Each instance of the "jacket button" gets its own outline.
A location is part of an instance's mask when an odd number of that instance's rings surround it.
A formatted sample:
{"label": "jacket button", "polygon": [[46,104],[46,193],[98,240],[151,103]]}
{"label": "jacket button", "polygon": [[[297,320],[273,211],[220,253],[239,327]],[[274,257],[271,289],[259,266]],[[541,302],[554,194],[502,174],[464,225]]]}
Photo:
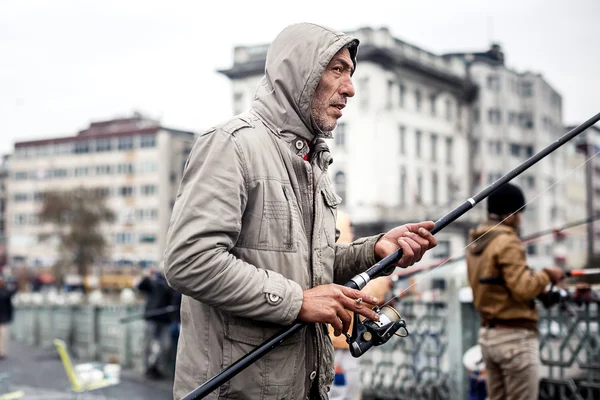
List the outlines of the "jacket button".
{"label": "jacket button", "polygon": [[268,296],[269,299],[272,304],[275,304],[279,302],[280,298],[278,295],[270,293]]}
{"label": "jacket button", "polygon": [[305,144],[303,140],[297,140],[295,143],[295,147],[299,150],[303,148]]}
{"label": "jacket button", "polygon": [[310,380],[314,380],[316,376],[316,371],[312,371],[310,375]]}

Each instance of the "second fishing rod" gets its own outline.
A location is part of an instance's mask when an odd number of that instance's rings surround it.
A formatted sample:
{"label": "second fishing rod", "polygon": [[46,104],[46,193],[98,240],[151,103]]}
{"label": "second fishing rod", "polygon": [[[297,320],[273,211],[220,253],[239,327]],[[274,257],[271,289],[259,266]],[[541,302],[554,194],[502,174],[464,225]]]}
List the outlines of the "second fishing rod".
{"label": "second fishing rod", "polygon": [[[441,218],[436,221],[431,233],[436,234],[477,205],[504,184],[510,181],[600,120],[600,112],[583,123],[571,130],[484,189]],[[203,398],[265,355],[285,340],[298,332],[308,324],[303,321],[296,321],[293,325],[280,331],[234,363],[182,398],[182,400],[201,399]],[[362,354],[372,346],[383,344],[401,328],[407,329],[404,322],[394,310],[388,307],[384,310],[377,310],[381,319],[378,323],[373,321],[366,320],[354,326],[352,336],[348,338],[351,353],[356,356]],[[344,286],[360,290],[371,280],[379,276],[391,274],[404,253],[399,249],[386,257],[361,274],[357,275],[348,282]],[[365,330],[362,332],[356,332],[360,328]]]}

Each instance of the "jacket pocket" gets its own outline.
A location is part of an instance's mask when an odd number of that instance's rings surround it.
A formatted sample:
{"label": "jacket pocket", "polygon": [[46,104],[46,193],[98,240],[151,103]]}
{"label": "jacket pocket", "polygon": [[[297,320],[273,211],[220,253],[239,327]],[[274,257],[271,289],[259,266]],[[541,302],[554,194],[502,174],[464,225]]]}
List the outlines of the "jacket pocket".
{"label": "jacket pocket", "polygon": [[[303,352],[307,350],[301,343],[304,336],[304,330],[301,331],[284,341],[230,380],[226,388],[222,388],[220,393],[223,398],[238,398],[236,394],[243,393],[245,397],[239,398],[278,399],[288,398],[300,371],[303,360]],[[231,317],[226,316],[224,348],[223,355],[223,368],[227,367],[253,350],[273,335],[281,330],[281,326],[243,318]]]}
{"label": "jacket pocket", "polygon": [[321,190],[324,202],[323,213],[323,221],[322,221],[324,233],[327,239],[327,242],[329,246],[333,247],[337,239],[336,236],[336,229],[337,209],[342,199],[336,194],[331,185],[327,184]]}
{"label": "jacket pocket", "polygon": [[291,189],[287,184],[277,181],[266,181],[264,186],[263,197],[263,214],[260,226],[257,248],[261,250],[270,250],[284,252],[296,252],[298,248],[298,244],[299,214],[295,198]]}

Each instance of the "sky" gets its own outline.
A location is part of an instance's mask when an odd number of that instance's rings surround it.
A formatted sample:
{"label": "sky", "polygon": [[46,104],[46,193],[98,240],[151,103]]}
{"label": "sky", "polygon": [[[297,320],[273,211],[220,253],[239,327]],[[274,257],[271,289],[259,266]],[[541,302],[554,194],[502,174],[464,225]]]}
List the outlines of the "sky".
{"label": "sky", "polygon": [[393,36],[437,54],[449,52],[486,50],[493,41],[503,46],[507,66],[518,71],[530,70],[541,74],[563,97],[563,123],[577,125],[600,111],[600,22],[600,0],[518,0],[491,1],[483,0],[433,1],[421,0],[337,1],[331,2],[307,0],[292,2],[279,1],[87,0],[0,0],[0,153],[12,152],[15,142],[75,134],[93,121],[129,116],[135,111],[161,120],[162,124],[173,128],[200,131],[231,117],[232,97],[230,80],[216,71],[232,66],[234,46],[269,43],[287,25],[298,22],[315,22],[343,31],[366,27],[387,27]]}

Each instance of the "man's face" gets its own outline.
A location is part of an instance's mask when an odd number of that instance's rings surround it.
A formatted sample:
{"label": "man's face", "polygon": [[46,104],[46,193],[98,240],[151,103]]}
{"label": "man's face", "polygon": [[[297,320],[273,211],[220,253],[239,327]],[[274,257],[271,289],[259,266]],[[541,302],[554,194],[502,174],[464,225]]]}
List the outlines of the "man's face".
{"label": "man's face", "polygon": [[354,71],[353,63],[348,49],[344,48],[337,53],[331,60],[325,69],[314,95],[312,101],[311,109],[314,120],[321,131],[326,132],[334,130],[337,124],[337,119],[342,116],[342,109],[346,106],[347,98],[354,96],[355,93],[351,77]]}

